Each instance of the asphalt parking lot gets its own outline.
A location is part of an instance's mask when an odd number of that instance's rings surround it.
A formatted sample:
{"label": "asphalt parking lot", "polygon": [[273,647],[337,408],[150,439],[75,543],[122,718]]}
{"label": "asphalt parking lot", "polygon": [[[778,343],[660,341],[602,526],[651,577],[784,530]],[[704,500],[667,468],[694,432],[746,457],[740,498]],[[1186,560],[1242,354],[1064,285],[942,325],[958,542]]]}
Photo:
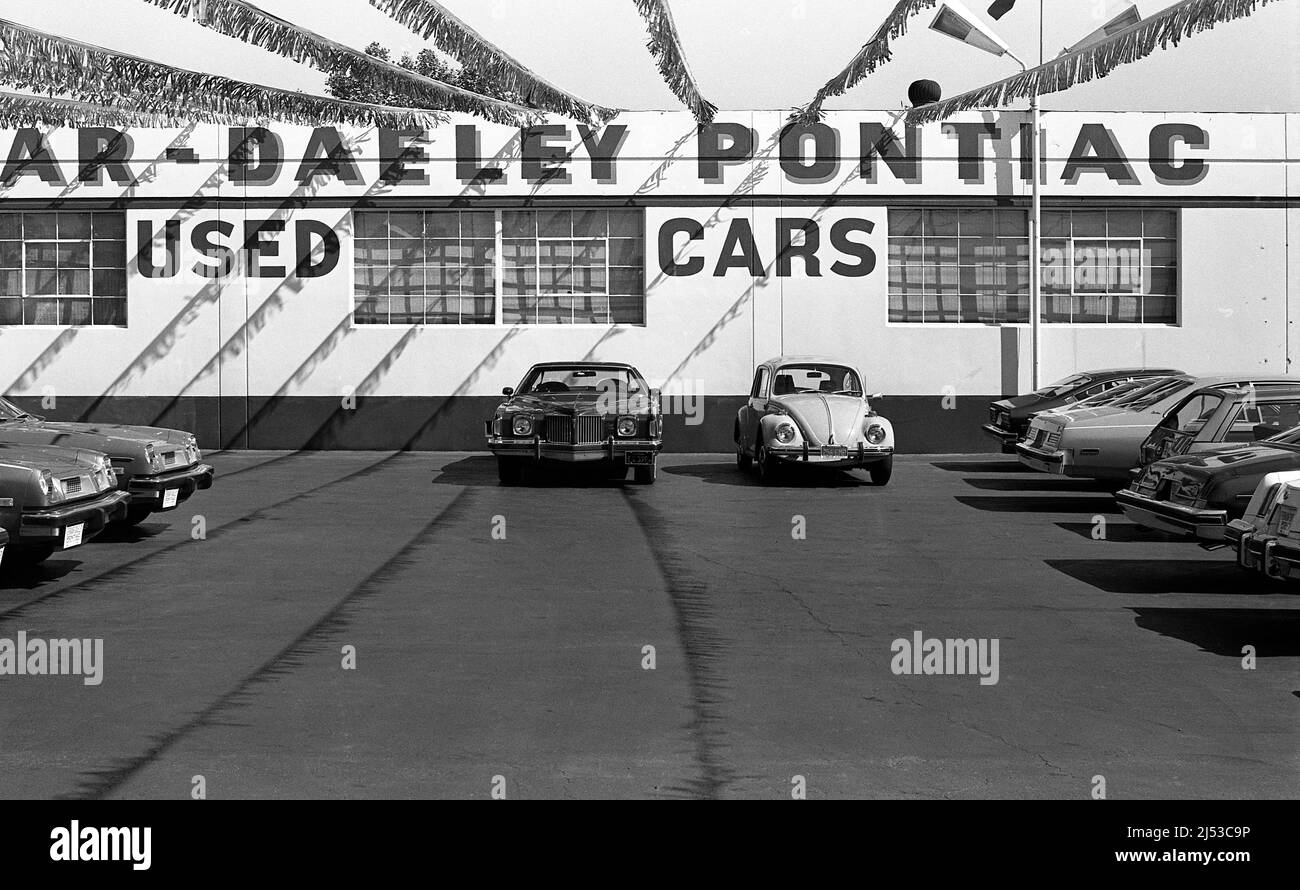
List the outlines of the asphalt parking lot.
{"label": "asphalt parking lot", "polygon": [[[78,677],[0,677],[0,797],[187,798],[200,775],[208,798],[479,797],[706,797],[789,798],[801,776],[809,797],[1090,797],[1100,775],[1110,798],[1300,797],[1300,586],[1275,586],[1236,570],[1226,551],[1206,552],[1128,523],[1103,486],[1023,472],[1013,459],[989,455],[899,457],[890,486],[874,488],[860,472],[762,487],[724,455],[665,455],[654,487],[571,476],[525,487],[499,487],[492,458],[474,453],[236,453],[214,454],[215,488],[135,529],[114,530],[27,573],[0,575],[0,636],[103,638],[103,683],[88,687]],[[893,640],[926,637],[998,640],[998,683],[982,685],[975,675],[895,675]],[[1257,668],[1242,669],[1242,646],[1255,647]],[[344,647],[355,647],[355,669],[344,669]],[[206,540],[194,540],[195,516],[206,525]]]}

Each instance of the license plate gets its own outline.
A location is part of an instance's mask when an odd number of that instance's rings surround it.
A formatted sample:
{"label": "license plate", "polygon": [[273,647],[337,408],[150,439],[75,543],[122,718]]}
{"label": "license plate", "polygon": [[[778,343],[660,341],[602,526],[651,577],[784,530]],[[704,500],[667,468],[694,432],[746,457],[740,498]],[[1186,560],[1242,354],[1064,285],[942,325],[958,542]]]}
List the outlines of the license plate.
{"label": "license plate", "polygon": [[822,447],[821,451],[822,457],[831,457],[842,458],[847,456],[848,450],[846,446],[838,445],[827,445]]}
{"label": "license plate", "polygon": [[643,465],[648,465],[652,464],[653,452],[627,452],[625,455],[625,463],[630,466]]}
{"label": "license plate", "polygon": [[164,490],[162,509],[166,510],[174,507],[178,504],[179,489]]}
{"label": "license plate", "polygon": [[84,523],[66,527],[64,535],[64,549],[69,549],[83,544],[84,530]]}
{"label": "license plate", "polygon": [[1296,508],[1285,506],[1280,508],[1279,513],[1279,520],[1278,535],[1287,535],[1290,531],[1296,512]]}

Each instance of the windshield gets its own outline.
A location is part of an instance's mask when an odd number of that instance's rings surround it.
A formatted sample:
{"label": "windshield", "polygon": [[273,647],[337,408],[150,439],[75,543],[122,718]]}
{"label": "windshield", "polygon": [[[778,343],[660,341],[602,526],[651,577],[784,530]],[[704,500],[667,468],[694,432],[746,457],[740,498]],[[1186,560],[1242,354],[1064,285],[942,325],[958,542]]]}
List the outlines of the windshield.
{"label": "windshield", "polygon": [[1082,374],[1075,374],[1041,388],[1033,391],[1032,395],[1048,398],[1054,398],[1062,396],[1090,382],[1092,378]]}
{"label": "windshield", "polygon": [[1068,401],[1073,403],[1074,407],[1096,407],[1111,404],[1131,394],[1137,390],[1146,386],[1150,382],[1145,380],[1138,381],[1126,381],[1103,391],[1082,399],[1076,399],[1072,396]]}
{"label": "windshield", "polygon": [[841,394],[862,397],[862,389],[856,372],[847,366],[827,364],[812,363],[804,364],[784,365],[777,370],[773,385],[772,396],[778,396],[799,393]]}
{"label": "windshield", "polygon": [[1300,425],[1284,432],[1264,440],[1263,441],[1273,444],[1296,446],[1300,446]]}
{"label": "windshield", "polygon": [[518,390],[518,394],[554,394],[558,393],[593,394],[616,392],[633,394],[644,391],[644,382],[634,370],[619,367],[565,366],[533,367]]}
{"label": "windshield", "polygon": [[0,422],[19,419],[31,416],[14,405],[6,399],[0,397]]}
{"label": "windshield", "polygon": [[1153,385],[1137,392],[1113,404],[1112,407],[1122,407],[1134,410],[1144,410],[1151,407],[1158,402],[1186,387],[1193,382],[1183,378],[1165,378]]}

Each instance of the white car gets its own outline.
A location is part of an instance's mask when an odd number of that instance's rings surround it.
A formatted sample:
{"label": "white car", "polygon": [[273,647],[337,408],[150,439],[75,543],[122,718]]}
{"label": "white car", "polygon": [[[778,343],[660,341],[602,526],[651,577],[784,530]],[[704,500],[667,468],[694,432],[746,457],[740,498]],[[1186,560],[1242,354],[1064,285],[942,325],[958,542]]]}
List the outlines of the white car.
{"label": "white car", "polygon": [[891,479],[895,437],[891,423],[872,409],[857,370],[847,363],[813,356],[780,356],[758,365],[747,403],[738,412],[733,432],[738,466],[742,471],[756,466],[763,482],[772,482],[781,468],[867,469],[874,484],[884,486]]}
{"label": "white car", "polygon": [[1259,483],[1242,517],[1230,521],[1226,528],[1226,540],[1233,545],[1239,566],[1279,579],[1300,575],[1300,522],[1295,521],[1300,507],[1300,470],[1269,473]]}
{"label": "white car", "polygon": [[1250,386],[1261,388],[1300,383],[1299,377],[1246,374],[1203,376],[1177,375],[1104,407],[1066,412],[1049,411],[1034,417],[1024,440],[1015,447],[1021,463],[1033,469],[1065,476],[1105,479],[1128,480],[1132,469],[1142,464],[1141,446],[1153,429],[1182,407],[1190,396],[1206,388],[1223,389]]}

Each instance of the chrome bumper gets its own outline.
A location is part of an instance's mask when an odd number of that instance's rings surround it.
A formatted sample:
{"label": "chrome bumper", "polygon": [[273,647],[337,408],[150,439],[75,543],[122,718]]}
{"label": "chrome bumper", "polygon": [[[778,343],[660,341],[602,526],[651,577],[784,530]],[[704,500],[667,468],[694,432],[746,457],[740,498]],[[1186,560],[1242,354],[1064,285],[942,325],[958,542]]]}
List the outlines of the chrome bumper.
{"label": "chrome bumper", "polygon": [[602,442],[584,444],[554,443],[535,437],[529,440],[490,436],[487,440],[489,450],[498,457],[513,457],[537,460],[549,460],[565,462],[586,462],[617,459],[631,452],[658,454],[662,448],[662,441],[650,439],[623,439],[609,438]]}
{"label": "chrome bumper", "polygon": [[1129,490],[1123,490],[1116,493],[1116,499],[1126,516],[1139,524],[1159,530],[1194,537],[1201,540],[1214,541],[1225,541],[1227,523],[1227,510],[1190,507],[1145,497]]}

